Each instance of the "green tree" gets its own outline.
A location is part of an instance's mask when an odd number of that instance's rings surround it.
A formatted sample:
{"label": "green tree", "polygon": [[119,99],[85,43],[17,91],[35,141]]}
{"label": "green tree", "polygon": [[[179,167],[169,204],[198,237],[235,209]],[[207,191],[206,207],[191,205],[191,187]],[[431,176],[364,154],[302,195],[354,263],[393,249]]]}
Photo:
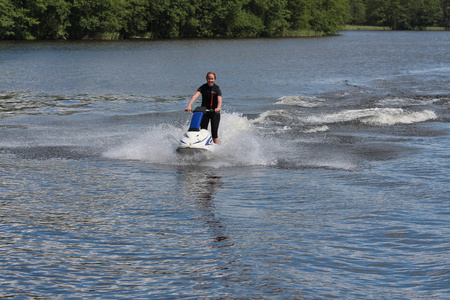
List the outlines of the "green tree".
{"label": "green tree", "polygon": [[125,5],[123,15],[122,13],[123,22],[123,26],[121,30],[122,36],[127,37],[139,36],[140,35],[147,34],[149,30],[150,14],[149,4],[148,0],[128,0]]}
{"label": "green tree", "polygon": [[32,34],[31,30],[34,25],[38,24],[38,20],[30,16],[30,11],[27,7],[27,3],[19,1],[14,3],[10,0],[0,0],[0,39],[31,39],[35,37]]}
{"label": "green tree", "polygon": [[220,33],[226,36],[230,37],[234,36],[260,36],[264,29],[264,25],[261,18],[250,12],[245,9],[249,4],[250,0],[236,0],[234,1],[228,1],[224,16],[222,21],[224,30]]}
{"label": "green tree", "polygon": [[367,20],[368,24],[375,25],[387,26],[394,30],[401,30],[422,29],[427,26],[435,26],[441,24],[444,16],[442,2],[450,0],[367,0]]}
{"label": "green tree", "polygon": [[39,0],[34,2],[34,6],[30,8],[33,17],[38,20],[33,29],[33,34],[38,38],[51,39],[63,37],[67,36],[67,29],[70,24],[69,21],[69,16],[71,8],[71,4],[64,0]]}
{"label": "green tree", "polygon": [[311,28],[317,32],[322,32],[328,34],[336,32],[340,30],[345,23],[348,10],[348,0],[318,0],[312,5],[311,18],[310,22]]}
{"label": "green tree", "polygon": [[364,24],[365,22],[365,15],[366,7],[363,0],[349,0],[349,8],[348,23],[354,25]]}
{"label": "green tree", "polygon": [[413,28],[422,29],[428,26],[436,26],[440,25],[440,21],[442,14],[441,5],[440,0],[420,0],[412,3],[410,9],[411,19],[410,23]]}
{"label": "green tree", "polygon": [[21,19],[24,17],[17,10],[13,3],[9,0],[0,0],[0,38],[3,39],[13,37],[16,35],[17,23],[17,19]]}
{"label": "green tree", "polygon": [[126,5],[126,0],[74,0],[71,17],[71,24],[70,31],[72,37],[84,37],[82,36],[97,37],[106,34],[117,34],[121,29],[125,27],[123,17]]}
{"label": "green tree", "polygon": [[391,28],[395,30],[400,28],[401,20],[404,20],[406,15],[405,10],[401,5],[400,0],[369,0],[367,6],[368,16],[367,16],[369,24],[380,26],[386,26]]}
{"label": "green tree", "polygon": [[224,17],[226,13],[225,8],[222,4],[222,0],[211,0],[209,1],[200,1],[198,8],[196,11],[195,17],[198,21],[197,34],[202,37],[212,37],[226,34],[227,29],[224,25]]}
{"label": "green tree", "polygon": [[257,16],[248,10],[249,3],[253,0],[216,0],[207,2],[203,1],[199,1],[192,18],[196,23],[196,36],[211,37],[224,37],[247,36],[259,36],[263,32],[265,27],[260,17]]}
{"label": "green tree", "polygon": [[450,0],[441,0],[442,2],[442,21],[441,26],[443,26],[447,28],[447,30],[450,30]]}
{"label": "green tree", "polygon": [[262,34],[268,36],[281,33],[290,27],[287,21],[289,17],[290,13],[286,8],[287,6],[287,0],[251,0],[247,5],[247,10],[252,14],[260,18],[264,27]]}
{"label": "green tree", "polygon": [[312,18],[311,13],[313,9],[313,5],[314,1],[310,0],[288,0],[287,4],[287,8],[290,13],[288,20],[290,25],[290,29],[294,30],[307,29],[311,28],[310,23]]}
{"label": "green tree", "polygon": [[150,2],[150,9],[151,13],[150,20],[150,29],[155,36],[164,38],[167,37],[174,38],[186,35],[189,35],[196,30],[200,23],[194,18],[197,8],[196,2],[191,3],[187,0],[154,0]]}

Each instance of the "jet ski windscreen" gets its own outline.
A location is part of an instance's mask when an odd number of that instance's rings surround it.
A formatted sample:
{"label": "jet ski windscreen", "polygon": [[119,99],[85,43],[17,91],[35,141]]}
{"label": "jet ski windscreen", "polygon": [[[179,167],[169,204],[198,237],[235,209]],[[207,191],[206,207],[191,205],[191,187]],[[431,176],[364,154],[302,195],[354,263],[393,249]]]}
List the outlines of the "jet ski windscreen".
{"label": "jet ski windscreen", "polygon": [[189,130],[187,131],[198,131],[200,130],[200,126],[203,114],[203,112],[199,111],[194,111]]}

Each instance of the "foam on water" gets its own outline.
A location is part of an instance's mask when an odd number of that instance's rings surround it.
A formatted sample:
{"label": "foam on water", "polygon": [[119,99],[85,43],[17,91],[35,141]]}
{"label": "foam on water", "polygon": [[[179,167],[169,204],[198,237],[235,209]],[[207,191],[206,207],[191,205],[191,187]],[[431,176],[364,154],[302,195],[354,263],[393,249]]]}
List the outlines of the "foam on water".
{"label": "foam on water", "polygon": [[[326,130],[325,125],[328,124],[348,122],[360,122],[369,125],[377,126],[401,124],[411,124],[436,119],[437,117],[436,113],[430,110],[416,111],[406,111],[401,108],[368,108],[366,109],[357,109],[343,110],[337,113],[314,115],[304,116],[301,111],[274,110],[268,111],[260,115],[255,121],[259,123],[269,123],[273,125],[287,124],[306,125],[314,125],[318,126],[317,132]],[[316,130],[311,131],[316,132]]]}
{"label": "foam on water", "polygon": [[405,112],[404,113],[402,109],[400,112],[392,112],[394,113],[389,112],[378,114],[371,116],[360,121],[366,124],[371,125],[386,125],[407,124],[411,124],[420,122],[424,122],[430,120],[437,119],[437,115],[433,111],[427,110],[420,111],[414,112]]}
{"label": "foam on water", "polygon": [[[333,149],[329,151],[320,146],[324,142],[322,137],[307,140],[302,134],[294,136],[264,128],[263,124],[257,122],[237,113],[222,113],[222,117],[219,131],[220,135],[220,145],[214,152],[204,152],[194,155],[183,155],[176,152],[177,143],[188,126],[178,127],[173,125],[163,124],[149,127],[146,131],[122,140],[118,145],[106,150],[103,154],[105,158],[124,160],[133,160],[151,163],[178,167],[191,166],[198,166],[215,168],[232,167],[265,166],[287,169],[310,168],[326,168],[352,170],[359,167],[359,163],[351,154]],[[328,126],[313,126],[308,129],[309,133],[327,131]]]}
{"label": "foam on water", "polygon": [[323,126],[317,126],[311,127],[302,131],[305,133],[311,133],[324,132],[329,131],[329,127],[325,125]]}
{"label": "foam on water", "polygon": [[442,100],[438,97],[436,97],[421,99],[405,98],[401,98],[397,97],[398,98],[388,98],[379,100],[377,103],[378,106],[386,107],[399,106],[397,107],[412,106],[417,106],[430,105],[440,101]]}
{"label": "foam on water", "polygon": [[220,133],[220,146],[213,152],[203,153],[199,155],[187,156],[178,154],[175,150],[182,135],[188,127],[182,128],[167,124],[152,126],[144,132],[121,142],[120,145],[107,150],[103,153],[104,157],[115,159],[136,160],[159,164],[180,165],[186,165],[193,164],[214,167],[246,166],[263,165],[272,165],[276,163],[273,153],[277,151],[279,144],[273,139],[267,144],[267,137],[257,134],[257,128],[245,117],[236,113],[222,113],[222,117],[219,131]]}
{"label": "foam on water", "polygon": [[138,133],[129,137],[124,137],[124,139],[119,142],[117,146],[114,146],[103,153],[104,156],[108,158],[130,160],[148,161],[154,163],[159,163],[163,164],[171,161],[175,159],[176,155],[175,151],[168,151],[167,149],[176,149],[176,141],[182,134],[182,129],[169,124],[161,124],[149,127],[146,131]]}
{"label": "foam on water", "polygon": [[313,107],[319,107],[324,105],[325,99],[320,98],[316,97],[296,96],[285,96],[280,98],[279,98],[277,102],[274,104],[302,107],[310,108]]}
{"label": "foam on water", "polygon": [[346,122],[359,121],[365,124],[377,126],[384,125],[406,124],[410,124],[419,122],[423,122],[428,120],[438,118],[434,112],[427,110],[415,112],[406,112],[400,108],[369,108],[367,109],[345,110],[337,113],[315,116],[311,116],[304,119],[307,123],[317,124],[328,123],[335,123]]}
{"label": "foam on water", "polygon": [[[21,128],[13,128],[0,142],[0,150],[5,153],[14,154],[22,158],[39,159],[83,159],[101,156],[108,159],[137,161],[147,163],[178,167],[191,166],[199,166],[215,168],[232,167],[265,166],[291,169],[317,167],[348,169],[356,168],[352,158],[343,157],[340,153],[334,155],[306,147],[311,141],[305,141],[305,136],[315,133],[325,132],[330,129],[325,125],[307,125],[302,131],[287,125],[286,119],[280,120],[280,124],[275,126],[265,117],[274,112],[263,113],[259,118],[252,120],[241,114],[223,112],[219,130],[220,138],[220,144],[214,152],[208,152],[197,155],[182,155],[176,152],[179,141],[189,125],[188,121],[180,125],[176,123],[165,123],[149,125],[145,127],[116,124],[104,127],[96,126],[88,121],[82,126],[76,128],[66,127],[73,124],[69,121],[60,126],[56,126],[52,118],[45,117],[38,125],[34,125],[27,135],[21,135],[19,140],[17,131],[23,132]],[[319,143],[323,142],[320,137],[312,143]],[[282,112],[279,118],[284,118]]]}
{"label": "foam on water", "polygon": [[369,126],[391,126],[397,124],[409,124],[437,119],[436,113],[430,110],[412,111],[399,108],[371,108],[363,109],[343,110],[337,113],[313,115],[295,109],[287,110],[268,110],[252,120],[239,113],[223,113],[219,130],[220,144],[216,151],[190,156],[180,155],[176,150],[179,140],[189,126],[188,121],[183,124],[175,123],[165,123],[149,125],[145,127],[131,126],[126,122],[103,127],[88,123],[74,130],[67,126],[72,124],[69,119],[62,127],[57,127],[52,117],[45,117],[42,121],[35,124],[26,136],[21,135],[19,140],[16,133],[19,129],[12,129],[0,142],[0,147],[23,158],[49,159],[53,158],[72,159],[81,159],[98,156],[110,159],[140,161],[146,163],[174,166],[199,166],[215,168],[232,167],[264,166],[286,168],[329,168],[350,170],[360,168],[361,160],[348,149],[337,149],[327,138],[327,134],[320,134],[330,132],[331,123],[355,122]]}

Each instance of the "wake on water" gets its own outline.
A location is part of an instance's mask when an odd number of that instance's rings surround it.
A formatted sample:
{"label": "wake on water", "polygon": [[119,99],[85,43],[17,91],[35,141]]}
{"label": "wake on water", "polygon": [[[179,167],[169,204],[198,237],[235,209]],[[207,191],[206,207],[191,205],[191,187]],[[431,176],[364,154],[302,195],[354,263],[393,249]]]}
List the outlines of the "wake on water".
{"label": "wake on water", "polygon": [[[266,111],[252,120],[239,113],[222,113],[220,129],[220,144],[216,151],[196,156],[182,156],[175,151],[180,138],[188,126],[187,123],[180,127],[169,124],[154,125],[143,133],[123,141],[121,145],[104,152],[106,158],[136,160],[158,164],[178,166],[193,165],[217,168],[225,167],[264,166],[295,169],[302,168],[325,168],[349,170],[355,170],[365,163],[362,157],[367,155],[356,152],[366,152],[366,145],[354,146],[339,142],[339,138],[334,137],[331,127],[352,124],[358,127],[388,127],[396,125],[407,125],[437,119],[436,112],[429,110],[412,110],[392,105],[404,102],[400,99],[375,103],[377,107],[356,109],[344,109],[340,111],[328,113],[324,110],[319,114],[304,111],[303,108],[327,107],[326,102],[316,97],[288,96],[280,99],[274,104],[288,107]],[[350,132],[350,135],[358,133]]]}
{"label": "wake on water", "polygon": [[212,167],[212,168],[262,166],[288,169],[311,168],[325,168],[349,170],[357,170],[366,164],[367,156],[364,152],[367,148],[366,141],[347,143],[344,139],[357,140],[359,131],[369,128],[401,126],[438,119],[438,115],[430,109],[421,109],[422,105],[427,106],[440,100],[425,98],[411,102],[400,98],[379,100],[374,107],[364,108],[350,108],[334,111],[325,100],[316,97],[289,96],[278,99],[277,109],[269,110],[255,116],[248,117],[238,113],[223,112],[219,129],[220,143],[216,151],[202,155],[184,156],[175,151],[181,137],[189,127],[189,120],[180,125],[163,122],[157,125],[135,122],[135,116],[121,116],[125,123],[117,123],[116,116],[100,121],[92,121],[88,115],[86,122],[80,122],[79,118],[64,120],[54,116],[30,117],[31,126],[12,126],[4,135],[0,145],[0,150],[26,158],[41,159],[63,158],[70,159],[81,159],[91,157],[102,157],[108,159],[141,161],[147,163],[178,167],[189,166]]}
{"label": "wake on water", "polygon": [[151,126],[145,132],[134,137],[130,140],[124,141],[120,146],[110,149],[103,154],[106,158],[144,161],[150,163],[178,166],[189,165],[194,165],[217,168],[239,166],[275,166],[277,162],[275,153],[286,150],[276,138],[261,134],[252,121],[240,114],[234,113],[222,113],[220,129],[220,143],[218,148],[213,152],[204,152],[197,155],[183,155],[176,152],[176,148],[181,137],[187,129],[188,124],[180,128],[170,124],[163,124]]}
{"label": "wake on water", "polygon": [[[180,138],[188,126],[177,127],[171,124],[163,124],[150,126],[146,131],[131,138],[123,140],[119,146],[115,146],[104,152],[103,156],[110,159],[133,160],[156,164],[175,166],[194,166],[218,168],[227,167],[238,167],[261,166],[289,169],[308,168],[324,168],[352,170],[359,168],[360,162],[344,151],[337,151],[336,147],[331,147],[329,152],[324,149],[317,150],[323,143],[324,137],[304,136],[304,132],[316,133],[327,132],[328,126],[317,126],[313,129],[301,131],[299,136],[296,127],[287,125],[275,126],[270,118],[278,111],[273,111],[262,114],[256,119],[251,120],[241,114],[235,113],[222,113],[220,129],[220,145],[214,152],[204,152],[197,155],[183,155],[175,152]],[[284,122],[289,118],[286,112]]]}

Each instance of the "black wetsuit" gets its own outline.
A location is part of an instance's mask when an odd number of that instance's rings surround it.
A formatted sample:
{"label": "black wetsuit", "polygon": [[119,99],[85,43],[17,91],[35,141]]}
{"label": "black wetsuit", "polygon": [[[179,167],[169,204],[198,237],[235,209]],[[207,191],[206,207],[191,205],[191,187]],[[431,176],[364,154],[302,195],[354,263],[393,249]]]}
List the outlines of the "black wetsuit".
{"label": "black wetsuit", "polygon": [[[218,96],[222,96],[222,93],[218,85],[215,84],[211,87],[206,83],[197,89],[202,95],[202,106],[208,109],[213,109],[217,108],[218,104]],[[206,112],[203,116],[201,123],[201,129],[208,129],[208,124],[211,119],[211,134],[213,138],[218,138],[218,129],[220,121],[220,112]]]}

